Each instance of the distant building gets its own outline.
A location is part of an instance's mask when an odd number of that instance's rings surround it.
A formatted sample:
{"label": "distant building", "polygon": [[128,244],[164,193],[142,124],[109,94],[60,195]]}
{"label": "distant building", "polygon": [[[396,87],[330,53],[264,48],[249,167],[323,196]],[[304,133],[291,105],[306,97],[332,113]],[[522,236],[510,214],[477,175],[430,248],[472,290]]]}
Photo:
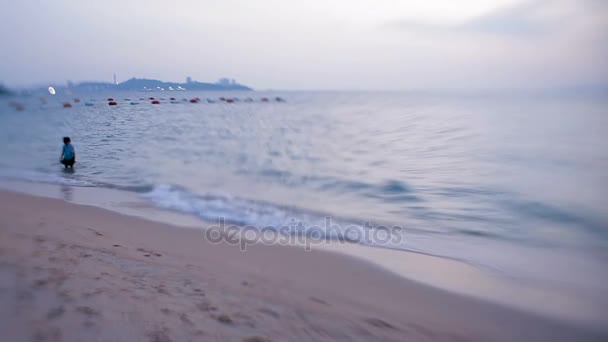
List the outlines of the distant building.
{"label": "distant building", "polygon": [[192,79],[189,75],[186,79],[186,83],[189,84],[193,83],[192,82]]}
{"label": "distant building", "polygon": [[236,79],[222,78],[218,80],[217,84],[223,86],[232,86],[237,84],[235,80]]}

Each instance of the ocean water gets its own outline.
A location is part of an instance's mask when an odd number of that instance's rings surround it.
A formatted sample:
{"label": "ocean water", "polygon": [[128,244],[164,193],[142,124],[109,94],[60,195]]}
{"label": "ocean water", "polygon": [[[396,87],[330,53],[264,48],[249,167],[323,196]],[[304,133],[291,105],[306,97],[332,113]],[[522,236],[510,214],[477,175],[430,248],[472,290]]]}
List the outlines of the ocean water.
{"label": "ocean water", "polygon": [[[329,239],[344,239],[377,247],[418,252],[457,259],[512,276],[525,276],[567,282],[606,272],[592,267],[579,277],[580,265],[602,264],[608,261],[608,98],[600,96],[558,96],[547,94],[416,92],[389,93],[359,92],[123,93],[56,95],[0,97],[0,178],[88,187],[106,187],[135,192],[155,206],[191,214],[215,223],[221,216],[226,222],[255,227],[290,227],[289,233],[303,233]],[[58,162],[64,135],[72,137],[78,161],[74,173],[65,172]],[[201,98],[252,97],[255,102],[215,103],[181,101],[195,96]],[[261,102],[260,97],[283,97],[286,102]],[[62,103],[78,96],[82,101],[64,109]],[[164,98],[159,105],[151,105],[148,97]],[[107,97],[118,99],[118,106],[107,106]],[[12,107],[14,101],[24,104],[23,112]],[[176,104],[167,100],[172,96],[179,97]]]}

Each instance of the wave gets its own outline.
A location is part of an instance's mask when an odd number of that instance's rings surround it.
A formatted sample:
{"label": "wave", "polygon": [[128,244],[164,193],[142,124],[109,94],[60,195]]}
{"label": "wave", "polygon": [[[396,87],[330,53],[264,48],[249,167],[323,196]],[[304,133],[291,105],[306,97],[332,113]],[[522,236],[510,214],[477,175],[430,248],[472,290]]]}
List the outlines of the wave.
{"label": "wave", "polygon": [[438,249],[440,236],[421,229],[370,222],[361,222],[354,219],[339,217],[326,213],[317,212],[260,201],[230,196],[211,194],[197,194],[178,186],[165,184],[156,186],[152,191],[139,195],[145,199],[151,202],[158,207],[194,215],[213,224],[238,225],[240,230],[273,231],[288,235],[297,235],[311,237],[317,240],[329,240],[346,241],[376,247],[415,252],[452,258],[454,253],[447,253],[451,247]]}
{"label": "wave", "polygon": [[39,183],[74,186],[85,187],[94,187],[99,185],[81,178],[74,174],[65,173],[65,174],[48,173],[26,170],[0,169],[0,179],[14,180]]}

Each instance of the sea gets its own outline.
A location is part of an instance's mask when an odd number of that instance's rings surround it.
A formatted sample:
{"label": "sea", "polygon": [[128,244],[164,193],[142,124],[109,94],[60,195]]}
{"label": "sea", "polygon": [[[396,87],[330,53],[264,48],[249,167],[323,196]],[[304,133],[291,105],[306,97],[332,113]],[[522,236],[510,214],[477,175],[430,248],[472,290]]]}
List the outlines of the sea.
{"label": "sea", "polygon": [[[295,91],[207,92],[140,92],[34,93],[0,98],[0,179],[91,188],[108,188],[133,193],[151,206],[191,215],[207,222],[233,224],[250,229],[270,230],[399,251],[421,253],[460,261],[507,277],[604,290],[608,255],[608,97],[604,94],[503,91],[433,91],[397,92],[331,92]],[[71,137],[78,158],[73,172],[66,172],[59,162],[63,136]],[[118,105],[107,105],[111,97]]]}

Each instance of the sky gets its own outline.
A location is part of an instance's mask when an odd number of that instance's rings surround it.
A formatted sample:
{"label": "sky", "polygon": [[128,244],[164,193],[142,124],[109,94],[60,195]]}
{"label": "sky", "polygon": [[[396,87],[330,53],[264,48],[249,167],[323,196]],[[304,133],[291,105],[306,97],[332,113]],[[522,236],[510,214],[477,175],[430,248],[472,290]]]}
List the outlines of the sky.
{"label": "sky", "polygon": [[238,82],[260,89],[311,90],[398,90],[434,88],[537,88],[589,84],[608,83],[608,0],[314,0],[300,1],[278,0],[61,0],[1,0],[0,5],[0,81],[11,88],[71,81],[111,81],[115,72],[119,82],[133,77],[161,79],[167,81],[184,81],[187,76],[200,81],[214,81],[222,77],[235,78]]}

